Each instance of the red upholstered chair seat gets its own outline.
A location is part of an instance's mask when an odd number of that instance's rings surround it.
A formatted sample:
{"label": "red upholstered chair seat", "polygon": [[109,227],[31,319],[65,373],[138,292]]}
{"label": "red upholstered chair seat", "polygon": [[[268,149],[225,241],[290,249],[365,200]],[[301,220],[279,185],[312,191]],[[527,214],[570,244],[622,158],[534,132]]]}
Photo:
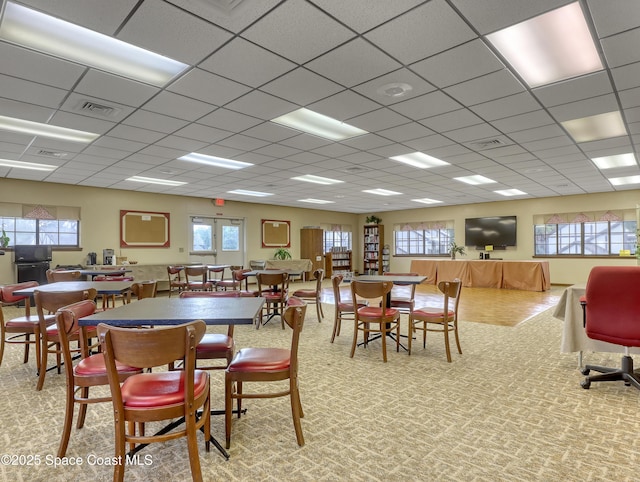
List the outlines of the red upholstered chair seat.
{"label": "red upholstered chair seat", "polygon": [[[104,358],[103,354],[92,355],[81,360],[74,368],[74,376],[97,376],[102,375],[107,376]],[[116,370],[120,373],[139,373],[140,369],[126,365],[116,361]]]}
{"label": "red upholstered chair seat", "polygon": [[[127,378],[121,387],[124,407],[134,407],[138,408],[163,406],[184,403],[184,382],[185,374],[183,370],[176,371],[153,373],[144,373]],[[194,398],[199,398],[208,387],[208,374],[202,370],[195,370],[194,381]]]}
{"label": "red upholstered chair seat", "polygon": [[222,334],[205,334],[196,348],[197,357],[202,356],[205,358],[211,358],[211,354],[219,353],[223,356],[228,350],[232,350],[234,346],[234,342],[232,337]]}
{"label": "red upholstered chair seat", "polygon": [[286,370],[290,365],[291,352],[287,349],[273,348],[244,348],[239,351],[226,369],[230,372],[263,372],[272,370],[277,371]]}
{"label": "red upholstered chair seat", "polygon": [[[36,314],[29,316],[23,316],[14,318],[6,322],[5,325],[7,327],[22,328],[28,329],[39,323],[39,319]],[[46,318],[46,323],[51,323],[55,322],[55,315],[51,315]]]}
{"label": "red upholstered chair seat", "polygon": [[[362,317],[378,317],[382,315],[382,310],[380,307],[370,306],[364,306],[358,309],[358,314]],[[398,310],[393,308],[386,308],[384,316],[388,317],[392,317],[398,314]]]}
{"label": "red upholstered chair seat", "polygon": [[[414,315],[420,317],[425,317],[442,318],[444,315],[443,311],[436,308],[431,309],[427,308],[421,308],[414,311]],[[452,310],[448,310],[448,317],[453,317],[456,313]]]}
{"label": "red upholstered chair seat", "polygon": [[301,298],[306,297],[312,298],[313,297],[317,296],[317,291],[312,289],[300,289],[295,291],[294,296],[301,297]]}

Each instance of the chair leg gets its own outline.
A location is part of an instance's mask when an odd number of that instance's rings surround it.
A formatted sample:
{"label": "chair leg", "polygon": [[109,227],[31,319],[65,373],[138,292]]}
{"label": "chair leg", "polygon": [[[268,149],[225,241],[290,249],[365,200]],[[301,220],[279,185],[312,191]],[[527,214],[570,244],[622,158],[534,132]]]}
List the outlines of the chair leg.
{"label": "chair leg", "polygon": [[42,390],[47,370],[48,352],[48,343],[45,337],[41,337],[42,341],[40,344],[40,348],[41,356],[40,361],[39,374],[36,389],[38,391]]}
{"label": "chair leg", "polygon": [[454,325],[454,329],[455,339],[459,354],[462,354],[461,346],[460,344],[458,332],[458,327],[456,322]]}
{"label": "chair leg", "polygon": [[191,409],[185,420],[187,436],[187,442],[192,479],[195,482],[202,482],[202,477],[200,461],[197,444],[195,412]]}
{"label": "chair leg", "polygon": [[290,398],[294,428],[298,445],[303,447],[305,443],[300,420],[302,412],[297,384],[297,378],[293,376],[290,380]]}
{"label": "chair leg", "polygon": [[408,334],[407,338],[408,338],[407,344],[408,342],[407,351],[408,355],[412,354],[411,353],[412,344],[413,332],[414,331],[413,327],[413,323],[414,323],[410,315],[408,319]]}
{"label": "chair leg", "polygon": [[[79,410],[76,428],[81,429],[84,425],[87,409],[87,403],[79,403]],[[82,387],[80,390],[80,397],[86,399],[89,397],[89,387]]]}
{"label": "chair leg", "polygon": [[[388,330],[389,329],[385,326],[381,326],[381,331],[382,337],[381,335],[382,349],[383,360],[386,364],[387,360],[387,346],[386,341]],[[380,325],[386,325],[384,323]]]}
{"label": "chair leg", "polygon": [[359,322],[356,320],[354,320],[354,332],[350,356],[352,358],[354,357],[355,351],[357,345],[358,331],[358,326]]}
{"label": "chair leg", "polygon": [[125,421],[119,418],[116,418],[115,423],[115,454],[116,458],[120,463],[114,465],[114,469],[113,482],[124,482],[125,460],[125,445],[126,441],[125,426]]}
{"label": "chair leg", "polygon": [[62,437],[60,443],[57,456],[61,458],[65,456],[70,436],[73,418],[74,408],[75,404],[74,399],[74,387],[73,381],[69,380],[67,382],[65,414]]}
{"label": "chair leg", "polygon": [[[330,341],[332,343],[334,342],[338,328],[338,326],[340,318],[336,308],[336,310],[334,314],[334,323],[333,327],[332,334]],[[0,357],[0,364],[1,362],[1,355]]]}
{"label": "chair leg", "polygon": [[233,402],[232,393],[233,385],[233,381],[228,373],[225,373],[225,433],[226,449],[230,449],[231,427],[232,422]]}
{"label": "chair leg", "polygon": [[449,339],[449,331],[448,324],[446,321],[443,325],[444,329],[444,338],[447,361],[450,362],[452,361],[451,358]]}
{"label": "chair leg", "polygon": [[[25,350],[24,354],[23,363],[28,363],[30,344],[30,334],[26,332],[25,337]],[[2,339],[2,352],[4,349],[4,336]],[[2,354],[0,351],[0,364],[2,360]]]}

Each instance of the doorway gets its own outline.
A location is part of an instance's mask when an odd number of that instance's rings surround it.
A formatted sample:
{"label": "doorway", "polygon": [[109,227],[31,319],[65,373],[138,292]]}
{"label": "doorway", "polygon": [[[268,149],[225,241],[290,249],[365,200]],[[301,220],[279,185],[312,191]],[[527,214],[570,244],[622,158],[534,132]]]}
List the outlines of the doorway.
{"label": "doorway", "polygon": [[189,262],[198,264],[244,266],[245,258],[245,220],[240,218],[228,218],[197,216],[191,217]]}

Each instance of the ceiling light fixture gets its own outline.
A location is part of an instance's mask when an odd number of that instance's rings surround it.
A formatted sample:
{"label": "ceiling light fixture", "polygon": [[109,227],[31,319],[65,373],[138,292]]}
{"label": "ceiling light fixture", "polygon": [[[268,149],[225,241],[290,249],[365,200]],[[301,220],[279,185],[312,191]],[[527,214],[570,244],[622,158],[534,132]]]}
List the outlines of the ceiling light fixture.
{"label": "ceiling light fixture", "polygon": [[302,175],[304,176],[299,176],[291,178],[292,180],[296,180],[314,183],[323,185],[327,185],[338,184],[344,182],[344,181],[312,175]]}
{"label": "ceiling light fixture", "polygon": [[252,166],[253,164],[244,162],[227,159],[218,157],[195,153],[193,153],[177,158],[180,160],[203,164],[218,167],[237,170]]}
{"label": "ceiling light fixture", "polygon": [[493,192],[507,197],[521,195],[526,195],[527,193],[522,191],[518,189],[508,189],[504,190],[497,190]]}
{"label": "ceiling light fixture", "polygon": [[603,170],[620,167],[633,166],[637,165],[635,157],[633,153],[628,153],[624,154],[615,155],[593,158],[591,159],[594,163],[599,169]]}
{"label": "ceiling light fixture", "polygon": [[398,161],[408,165],[422,169],[441,166],[450,165],[449,163],[428,155],[421,152],[415,152],[413,153],[397,156],[390,157],[390,159]]}
{"label": "ceiling light fixture", "polygon": [[90,143],[99,137],[99,134],[66,128],[53,125],[29,121],[21,119],[3,116],[0,115],[0,130],[4,130],[24,134],[47,137],[67,141],[83,143]]}
{"label": "ceiling light fixture", "polygon": [[0,159],[0,166],[15,168],[34,170],[45,171],[51,171],[56,170],[58,166],[43,164],[27,162],[19,161],[12,160]]}
{"label": "ceiling light fixture", "polygon": [[363,190],[362,192],[385,196],[399,195],[403,193],[401,193],[384,189],[373,189],[369,190]]}
{"label": "ceiling light fixture", "polygon": [[248,190],[236,189],[237,190],[227,191],[227,192],[231,194],[236,194],[249,196],[258,197],[265,197],[273,195],[272,193],[268,193],[253,191]]}
{"label": "ceiling light fixture", "polygon": [[580,143],[626,135],[626,129],[620,113],[617,111],[610,112],[561,122],[562,126],[567,130],[576,143]]}
{"label": "ceiling light fixture", "polygon": [[611,184],[615,186],[619,186],[636,184],[640,184],[640,175],[636,175],[632,176],[629,176],[613,178],[608,179]]}
{"label": "ceiling light fixture", "polygon": [[436,200],[428,198],[423,198],[419,199],[412,199],[412,201],[421,203],[426,204],[433,204],[442,203],[443,201]]}
{"label": "ceiling light fixture", "polygon": [[300,199],[299,202],[313,203],[316,204],[327,204],[334,203],[334,201],[323,200],[317,199],[310,198],[306,199]]}
{"label": "ceiling light fixture", "polygon": [[467,184],[474,185],[479,185],[484,184],[495,183],[496,181],[481,175],[472,175],[470,176],[457,177],[453,179]]}
{"label": "ceiling light fixture", "polygon": [[0,38],[18,45],[84,65],[157,86],[162,87],[185,70],[188,65],[116,39],[8,1],[0,25]]}
{"label": "ceiling light fixture", "polygon": [[603,66],[579,3],[576,2],[488,35],[487,38],[521,76],[530,87],[536,87],[602,70]]}
{"label": "ceiling light fixture", "polygon": [[376,91],[377,94],[393,98],[397,98],[405,96],[409,92],[414,89],[412,86],[406,83],[390,83],[379,87]]}
{"label": "ceiling light fixture", "polygon": [[163,185],[170,186],[179,186],[187,184],[186,182],[154,178],[145,177],[139,176],[133,176],[126,179],[127,181],[131,181],[143,183]]}
{"label": "ceiling light fixture", "polygon": [[270,120],[271,122],[334,141],[339,141],[367,134],[368,132],[340,121],[305,108],[302,108]]}

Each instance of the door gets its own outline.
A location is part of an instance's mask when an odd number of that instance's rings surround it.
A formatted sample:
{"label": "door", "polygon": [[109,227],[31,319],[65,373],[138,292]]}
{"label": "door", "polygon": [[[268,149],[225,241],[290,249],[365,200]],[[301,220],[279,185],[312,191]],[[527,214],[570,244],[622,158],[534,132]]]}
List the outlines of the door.
{"label": "door", "polygon": [[189,259],[191,263],[218,265],[244,266],[245,254],[245,246],[244,219],[234,218],[217,218],[198,216],[191,216],[191,222]]}

